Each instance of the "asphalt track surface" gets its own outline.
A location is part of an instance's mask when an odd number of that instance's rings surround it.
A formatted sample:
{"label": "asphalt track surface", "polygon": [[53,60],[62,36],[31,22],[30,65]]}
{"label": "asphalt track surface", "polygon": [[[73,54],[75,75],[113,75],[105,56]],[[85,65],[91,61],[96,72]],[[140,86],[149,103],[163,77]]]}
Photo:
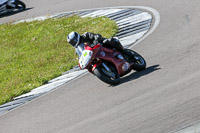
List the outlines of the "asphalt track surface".
{"label": "asphalt track surface", "polygon": [[1,23],[53,13],[92,8],[120,6],[146,6],[156,9],[160,14],[161,20],[159,25],[155,31],[137,45],[132,48],[143,55],[147,61],[148,65],[146,70],[141,72],[134,72],[122,78],[122,82],[119,86],[112,87],[102,82],[90,74],[88,74],[63,86],[58,89],[23,106],[13,110],[0,117],[0,132],[3,133],[86,133],[134,133],[165,133],[175,131],[189,125],[200,121],[200,66],[200,40],[199,36],[200,18],[200,0],[175,0],[177,1],[169,0],[142,0],[138,1],[134,0],[109,0],[105,1],[99,0],[79,0],[75,1],[71,0],[61,0],[57,1],[51,0],[45,0],[41,1],[37,0],[23,0],[30,9],[24,12],[0,18]]}

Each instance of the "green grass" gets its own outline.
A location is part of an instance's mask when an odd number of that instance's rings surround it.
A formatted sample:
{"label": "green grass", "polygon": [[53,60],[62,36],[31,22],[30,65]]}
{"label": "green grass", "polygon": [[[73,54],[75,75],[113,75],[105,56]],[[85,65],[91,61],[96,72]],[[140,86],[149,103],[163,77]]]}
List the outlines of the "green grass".
{"label": "green grass", "polygon": [[70,69],[74,66],[78,64],[77,56],[73,47],[66,42],[67,35],[72,31],[76,31],[81,34],[85,32],[90,32],[102,34],[103,36],[108,38],[116,34],[117,30],[116,23],[104,17],[94,18],[81,18],[77,16],[72,16],[72,17],[56,19],[48,19],[44,21],[38,21],[28,22],[16,24],[10,24],[0,25],[0,91],[0,104],[2,104],[12,100],[15,97],[28,92],[35,88],[47,83],[50,80],[60,75],[64,72]]}

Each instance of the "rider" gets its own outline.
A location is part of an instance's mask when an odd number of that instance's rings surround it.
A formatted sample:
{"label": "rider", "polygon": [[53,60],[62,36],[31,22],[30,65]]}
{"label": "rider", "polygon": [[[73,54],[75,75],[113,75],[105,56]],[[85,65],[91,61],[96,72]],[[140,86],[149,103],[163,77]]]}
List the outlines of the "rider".
{"label": "rider", "polygon": [[79,44],[87,42],[90,47],[93,47],[99,43],[102,43],[104,47],[110,48],[114,48],[119,51],[119,52],[124,53],[129,55],[129,53],[126,53],[128,52],[124,50],[124,48],[116,37],[111,38],[107,39],[108,38],[103,38],[102,35],[98,34],[91,33],[89,32],[85,32],[84,34],[80,35],[80,34],[76,32],[72,32],[68,35],[67,40],[74,48],[77,48]]}

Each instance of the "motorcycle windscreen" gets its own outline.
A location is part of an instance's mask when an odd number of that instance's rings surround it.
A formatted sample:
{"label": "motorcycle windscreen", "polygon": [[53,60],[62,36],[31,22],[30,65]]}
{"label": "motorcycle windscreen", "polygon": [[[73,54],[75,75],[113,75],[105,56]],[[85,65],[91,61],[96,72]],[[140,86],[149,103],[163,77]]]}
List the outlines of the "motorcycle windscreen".
{"label": "motorcycle windscreen", "polygon": [[85,48],[84,49],[85,44],[83,42],[81,45],[80,43],[76,49],[75,48],[77,55],[78,53],[79,59],[81,57],[82,53],[83,52]]}

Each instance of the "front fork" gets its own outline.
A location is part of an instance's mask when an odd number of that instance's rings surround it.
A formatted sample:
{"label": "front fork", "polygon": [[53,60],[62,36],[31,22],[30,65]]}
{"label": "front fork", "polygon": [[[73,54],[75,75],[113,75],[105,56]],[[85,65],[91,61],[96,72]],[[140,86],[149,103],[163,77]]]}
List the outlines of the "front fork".
{"label": "front fork", "polygon": [[108,66],[107,68],[107,66],[103,61],[102,65],[108,72],[112,72],[111,71],[109,68]]}
{"label": "front fork", "polygon": [[100,64],[104,67],[102,68],[106,68],[101,70],[103,71],[102,72],[106,75],[110,77],[115,78],[115,76],[116,76],[114,72],[112,72],[110,68],[103,62],[97,64],[95,64],[92,69],[93,72],[97,66],[98,67]]}
{"label": "front fork", "polygon": [[95,68],[101,65],[107,70],[105,71],[111,72],[110,68],[103,62],[99,60],[96,64],[93,65],[92,70],[93,72]]}

